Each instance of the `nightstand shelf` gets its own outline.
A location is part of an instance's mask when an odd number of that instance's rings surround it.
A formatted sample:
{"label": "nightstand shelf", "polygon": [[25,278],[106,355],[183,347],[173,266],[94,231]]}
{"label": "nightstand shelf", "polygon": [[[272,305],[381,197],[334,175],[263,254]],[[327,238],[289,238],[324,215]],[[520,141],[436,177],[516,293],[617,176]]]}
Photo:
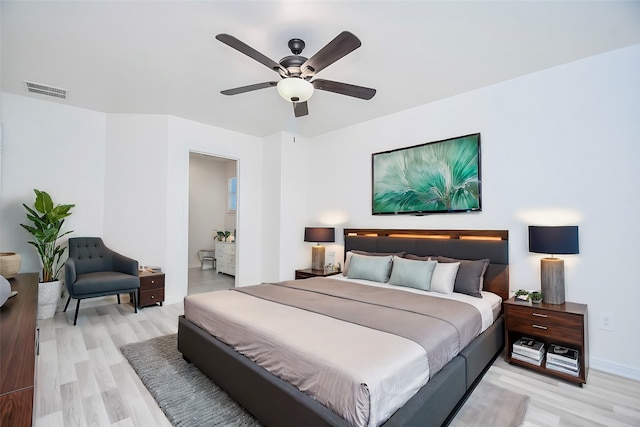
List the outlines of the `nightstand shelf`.
{"label": "nightstand shelf", "polygon": [[316,277],[326,277],[342,273],[339,271],[327,271],[323,270],[305,269],[295,270],[295,280]]}
{"label": "nightstand shelf", "polygon": [[[525,367],[532,370],[566,380],[581,385],[585,384],[589,365],[588,351],[587,306],[583,304],[572,303],[556,304],[516,302],[514,297],[504,303],[506,324],[505,328],[506,340],[506,361],[514,365]],[[579,375],[575,376],[554,370],[545,367],[546,354],[540,367],[538,366],[512,358],[513,343],[522,337],[528,337],[543,343],[545,352],[549,349],[550,344],[555,344],[574,349],[579,351]]]}

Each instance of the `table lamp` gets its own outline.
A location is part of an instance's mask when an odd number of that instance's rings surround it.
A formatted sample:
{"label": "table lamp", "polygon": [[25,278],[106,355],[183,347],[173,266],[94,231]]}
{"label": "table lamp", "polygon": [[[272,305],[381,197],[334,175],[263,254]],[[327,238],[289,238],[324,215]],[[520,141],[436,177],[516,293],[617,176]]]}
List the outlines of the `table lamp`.
{"label": "table lamp", "polygon": [[553,256],[559,254],[579,254],[578,233],[578,226],[529,226],[529,252],[551,254],[551,258],[543,258],[541,261],[541,290],[543,294],[543,302],[551,304],[565,304],[564,260]]}
{"label": "table lamp", "polygon": [[325,248],[319,244],[322,242],[335,242],[335,229],[332,227],[305,227],[304,242],[315,242],[318,244],[312,247],[312,270],[324,270],[325,254]]}

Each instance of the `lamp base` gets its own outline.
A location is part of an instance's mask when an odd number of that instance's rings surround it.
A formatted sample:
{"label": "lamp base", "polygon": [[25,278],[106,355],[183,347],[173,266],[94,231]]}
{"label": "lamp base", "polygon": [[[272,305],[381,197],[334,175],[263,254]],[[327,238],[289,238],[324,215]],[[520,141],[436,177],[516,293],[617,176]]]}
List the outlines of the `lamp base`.
{"label": "lamp base", "polygon": [[564,260],[557,258],[545,258],[541,260],[541,290],[543,294],[543,302],[550,304],[565,304],[565,291],[564,268]]}
{"label": "lamp base", "polygon": [[325,247],[318,245],[312,247],[312,270],[324,270],[325,254]]}

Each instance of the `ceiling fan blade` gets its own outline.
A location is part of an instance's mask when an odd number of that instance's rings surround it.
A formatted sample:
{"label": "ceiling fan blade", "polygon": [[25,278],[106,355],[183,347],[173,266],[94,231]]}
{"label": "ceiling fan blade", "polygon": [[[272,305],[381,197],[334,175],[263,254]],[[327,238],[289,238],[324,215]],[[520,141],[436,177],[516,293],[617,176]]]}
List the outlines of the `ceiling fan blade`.
{"label": "ceiling fan blade", "polygon": [[278,63],[269,58],[236,38],[228,34],[217,34],[215,38],[233,48],[259,62],[271,69],[277,72],[284,73],[284,75],[288,75],[288,71]]}
{"label": "ceiling fan blade", "polygon": [[308,115],[309,114],[307,102],[306,101],[304,102],[294,102],[293,105],[294,113],[295,117],[299,117]]}
{"label": "ceiling fan blade", "polygon": [[277,82],[265,82],[239,87],[225,90],[221,91],[222,94],[227,95],[234,95],[243,93],[256,90],[277,86]]}
{"label": "ceiling fan blade", "polygon": [[301,67],[302,77],[312,76],[316,73],[320,71],[361,46],[360,40],[354,35],[347,31],[343,31],[313,56],[303,63]]}
{"label": "ceiling fan blade", "polygon": [[364,87],[328,80],[317,79],[311,82],[315,89],[327,91],[358,98],[366,100],[370,100],[376,93],[375,89]]}

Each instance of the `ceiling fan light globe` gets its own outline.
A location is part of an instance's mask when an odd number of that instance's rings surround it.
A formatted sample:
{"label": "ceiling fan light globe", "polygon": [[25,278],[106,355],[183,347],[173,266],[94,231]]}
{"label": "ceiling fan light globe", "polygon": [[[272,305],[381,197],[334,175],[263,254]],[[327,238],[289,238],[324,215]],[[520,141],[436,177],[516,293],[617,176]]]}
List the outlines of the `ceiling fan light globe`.
{"label": "ceiling fan light globe", "polygon": [[309,81],[296,77],[292,77],[286,78],[278,82],[277,89],[282,98],[290,102],[305,102],[313,95],[314,89],[313,85]]}

